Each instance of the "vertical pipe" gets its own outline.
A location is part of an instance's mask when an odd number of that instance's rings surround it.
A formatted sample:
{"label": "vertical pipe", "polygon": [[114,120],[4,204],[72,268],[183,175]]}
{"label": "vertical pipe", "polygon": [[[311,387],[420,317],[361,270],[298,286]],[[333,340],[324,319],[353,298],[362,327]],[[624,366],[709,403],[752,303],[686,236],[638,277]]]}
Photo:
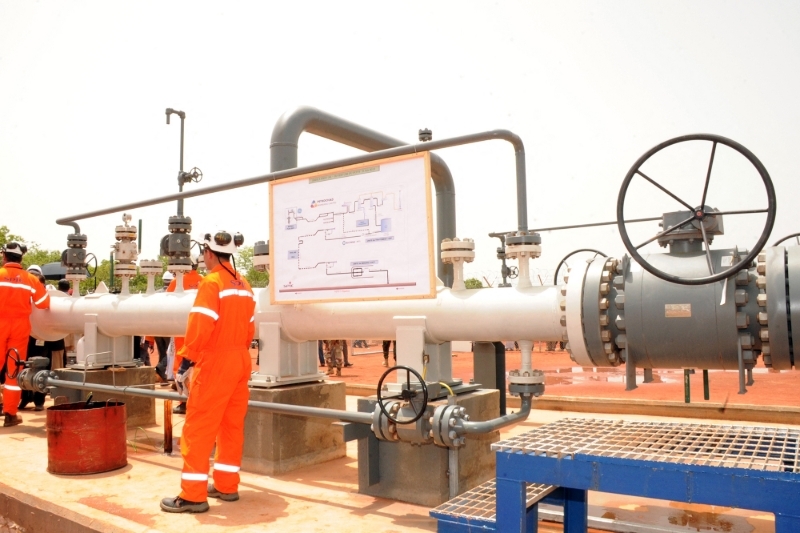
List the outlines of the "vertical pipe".
{"label": "vertical pipe", "polygon": [[[295,168],[297,164],[298,141],[302,133],[306,132],[365,151],[373,151],[406,145],[403,141],[391,137],[315,108],[302,106],[286,112],[278,120],[273,129],[270,145],[270,171],[274,171]],[[455,192],[453,179],[449,169],[443,160],[436,154],[431,153],[431,176],[436,192],[436,222],[437,270],[438,276],[447,287],[452,287],[452,266],[441,261],[441,240],[456,237]],[[517,144],[515,150],[523,149],[521,143]],[[524,149],[521,156],[524,163]]]}
{"label": "vertical pipe", "polygon": [[626,340],[624,351],[626,355],[626,391],[631,391],[637,388],[636,381],[636,370],[635,363],[633,359],[633,355],[628,349],[627,342]]}
{"label": "vertical pipe", "polygon": [[452,499],[459,495],[459,452],[457,448],[450,448],[448,451],[448,462],[449,484],[449,498]]}
{"label": "vertical pipe", "polygon": [[[179,176],[178,174],[179,186],[179,192],[183,192],[183,181],[182,177],[184,156],[184,120],[185,114],[180,116],[181,122],[180,147]],[[184,200],[180,198],[177,203],[177,216],[183,216],[183,210]]]}
{"label": "vertical pipe", "polygon": [[738,357],[738,366],[739,386],[739,390],[738,394],[744,394],[747,392],[745,384],[745,372],[741,342],[741,340],[737,341]]}
{"label": "vertical pipe", "polygon": [[532,370],[532,354],[533,342],[528,340],[517,340],[521,353],[521,371],[528,371]]}
{"label": "vertical pipe", "polygon": [[527,218],[527,203],[526,180],[525,153],[520,141],[515,147],[516,171],[517,199],[518,225],[518,231],[525,231],[528,229]]}
{"label": "vertical pipe", "polygon": [[643,382],[646,383],[652,383],[653,381],[653,369],[651,368],[645,368],[643,369],[644,373],[644,378]]}
{"label": "vertical pipe", "polygon": [[708,369],[703,369],[703,382],[704,396],[704,400],[709,400],[710,398],[709,377],[709,373]]}
{"label": "vertical pipe", "polygon": [[495,356],[495,386],[500,394],[500,416],[506,416],[506,376],[505,345],[501,342],[494,342]]}
{"label": "vertical pipe", "polygon": [[172,414],[172,400],[164,400],[163,404],[164,406],[164,454],[171,454],[173,450],[173,439]]}
{"label": "vertical pipe", "polygon": [[141,253],[142,239],[142,219],[138,219],[138,244],[137,249],[138,253]]}
{"label": "vertical pipe", "polygon": [[685,403],[690,404],[690,381],[691,369],[684,369],[684,399]]}
{"label": "vertical pipe", "polygon": [[113,289],[114,285],[114,256],[113,252],[111,253],[110,254],[110,279],[109,281],[110,289]]}

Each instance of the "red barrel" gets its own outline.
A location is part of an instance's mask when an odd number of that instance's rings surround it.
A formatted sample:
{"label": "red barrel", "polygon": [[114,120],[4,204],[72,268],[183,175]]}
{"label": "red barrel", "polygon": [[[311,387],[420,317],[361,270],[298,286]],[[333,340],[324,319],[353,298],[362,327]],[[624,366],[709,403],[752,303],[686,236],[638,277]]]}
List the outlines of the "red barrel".
{"label": "red barrel", "polygon": [[54,474],[89,474],[105,472],[123,467],[127,464],[126,421],[126,408],[123,402],[107,401],[88,404],[83,402],[58,405],[47,409],[48,472]]}

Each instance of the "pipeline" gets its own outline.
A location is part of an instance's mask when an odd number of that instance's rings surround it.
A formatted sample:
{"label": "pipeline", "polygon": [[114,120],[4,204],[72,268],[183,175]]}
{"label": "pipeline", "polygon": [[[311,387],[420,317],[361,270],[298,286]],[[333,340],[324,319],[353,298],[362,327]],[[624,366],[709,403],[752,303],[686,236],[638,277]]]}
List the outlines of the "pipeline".
{"label": "pipeline", "polygon": [[[256,401],[249,401],[248,406],[257,409],[267,410],[279,414],[321,418],[372,425],[373,417],[372,413],[357,413],[332,409],[320,408]],[[37,376],[34,380],[38,379],[47,387],[56,387],[101,392],[131,396],[154,398],[167,400],[186,401],[187,397],[171,392],[166,392],[128,387],[117,387],[110,385],[67,381],[54,378],[49,376],[42,380]]]}
{"label": "pipeline", "polygon": [[466,421],[462,422],[465,434],[482,434],[492,432],[525,420],[528,418],[532,407],[532,394],[521,394],[521,406],[518,412],[509,414],[498,418],[486,421],[474,422]]}

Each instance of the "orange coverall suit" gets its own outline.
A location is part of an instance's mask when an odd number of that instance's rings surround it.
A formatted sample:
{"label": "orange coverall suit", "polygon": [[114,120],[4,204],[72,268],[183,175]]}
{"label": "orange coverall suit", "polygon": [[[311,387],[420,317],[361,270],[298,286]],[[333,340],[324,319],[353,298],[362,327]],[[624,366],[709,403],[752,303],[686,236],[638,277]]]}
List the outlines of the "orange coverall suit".
{"label": "orange coverall suit", "polygon": [[8,262],[0,270],[0,358],[7,367],[7,374],[3,394],[3,411],[16,416],[21,397],[21,390],[18,385],[16,377],[10,377],[17,372],[15,361],[16,355],[12,350],[10,358],[7,353],[11,347],[16,348],[22,361],[27,357],[28,339],[31,331],[30,318],[32,304],[41,309],[50,309],[50,296],[37,277],[22,269],[21,264]]}
{"label": "orange coverall suit", "polygon": [[200,283],[194,304],[190,311],[182,356],[195,363],[181,443],[181,452],[184,460],[180,498],[194,502],[207,501],[207,486],[210,454],[216,441],[216,450],[213,477],[215,488],[224,493],[238,492],[239,474],[243,447],[244,423],[249,397],[248,383],[252,366],[248,348],[253,337],[255,300],[248,282],[240,276],[235,279],[221,266],[217,266]]}
{"label": "orange coverall suit", "polygon": [[[183,287],[185,291],[198,289],[200,281],[204,278],[195,270],[187,271],[183,276]],[[184,337],[174,337],[175,353],[173,368],[173,374],[177,375],[179,369],[183,359],[180,352],[184,344]],[[165,292],[173,292],[176,290],[177,282],[177,277],[170,282],[170,284]]]}

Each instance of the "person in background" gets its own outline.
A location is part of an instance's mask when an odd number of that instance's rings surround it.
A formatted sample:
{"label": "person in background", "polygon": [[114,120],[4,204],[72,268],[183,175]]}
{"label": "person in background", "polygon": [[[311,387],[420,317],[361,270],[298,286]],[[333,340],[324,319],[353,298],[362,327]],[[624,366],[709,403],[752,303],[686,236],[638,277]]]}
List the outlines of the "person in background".
{"label": "person in background", "polygon": [[[64,340],[54,341],[43,341],[30,336],[28,343],[28,350],[27,357],[45,357],[49,361],[45,368],[48,370],[52,370],[52,359],[54,351],[58,351],[59,357],[63,354]],[[21,391],[21,399],[17,410],[24,410],[31,401],[34,403],[34,411],[44,411],[45,393],[30,391]],[[37,265],[32,265],[28,267],[27,271],[36,276],[42,285],[46,287],[46,280],[43,275],[41,268]]]}
{"label": "person in background", "polygon": [[[171,339],[170,337],[155,337],[154,339],[156,349],[158,353],[158,361],[155,367],[155,371],[163,386],[167,386],[169,381],[166,370],[167,370],[168,360],[168,349]],[[162,278],[163,288],[156,292],[167,292],[170,284],[174,279],[174,275],[168,271],[163,274]]]}
{"label": "person in background", "polygon": [[[201,258],[192,255],[192,270],[184,273],[182,283],[184,291],[196,291],[203,277],[198,271],[198,267]],[[174,345],[175,355],[173,363],[173,375],[177,377],[183,358],[180,353],[184,345],[184,337],[174,337]],[[178,414],[186,414],[186,402],[180,402],[177,406],[173,408],[173,413]],[[166,292],[175,292],[177,285],[177,277],[170,282]],[[184,380],[181,386],[181,392],[185,391],[186,396],[190,389],[190,384],[188,380]]]}
{"label": "person in background", "polygon": [[[163,511],[174,513],[201,513],[209,510],[207,499],[211,497],[230,502],[238,500],[239,473],[244,443],[244,421],[248,406],[249,394],[248,385],[252,364],[248,347],[255,334],[254,322],[255,300],[250,284],[231,265],[231,256],[243,242],[243,236],[220,231],[213,235],[206,234],[203,243],[204,263],[210,271],[200,284],[188,319],[179,378],[192,369],[191,388],[181,440],[183,463],[180,495],[162,499],[160,506]],[[209,458],[216,443],[212,484],[208,484]]]}
{"label": "person in background", "polygon": [[396,341],[384,340],[382,344],[383,356],[384,360],[381,366],[388,367],[388,363],[389,349],[390,345],[392,346],[395,365],[397,364]]}
{"label": "person in background", "polygon": [[350,367],[354,366],[353,364],[349,362],[348,345],[349,343],[345,340],[343,341],[342,342],[343,356],[344,362],[344,367]]}
{"label": "person in background", "polygon": [[[59,353],[57,348],[52,352],[51,363],[51,370],[67,367],[67,352],[75,352],[74,341],[74,334],[68,334],[63,340],[63,350]],[[57,290],[67,295],[71,294],[70,282],[65,279],[58,280]],[[135,340],[134,347],[139,346]]]}
{"label": "person in background", "polygon": [[324,341],[325,345],[324,351],[325,353],[325,358],[328,369],[327,374],[330,375],[340,376],[344,361],[343,348],[346,343],[344,340],[330,340]]}
{"label": "person in background", "polygon": [[17,382],[18,368],[17,362],[26,361],[28,342],[31,330],[30,315],[34,306],[40,309],[50,309],[50,297],[43,285],[36,276],[22,269],[21,264],[22,258],[27,249],[24,245],[13,241],[6,244],[3,250],[3,265],[0,269],[0,356],[3,360],[2,371],[5,376],[3,395],[4,428],[21,424],[22,419],[17,413],[19,403],[21,399],[21,390]]}

